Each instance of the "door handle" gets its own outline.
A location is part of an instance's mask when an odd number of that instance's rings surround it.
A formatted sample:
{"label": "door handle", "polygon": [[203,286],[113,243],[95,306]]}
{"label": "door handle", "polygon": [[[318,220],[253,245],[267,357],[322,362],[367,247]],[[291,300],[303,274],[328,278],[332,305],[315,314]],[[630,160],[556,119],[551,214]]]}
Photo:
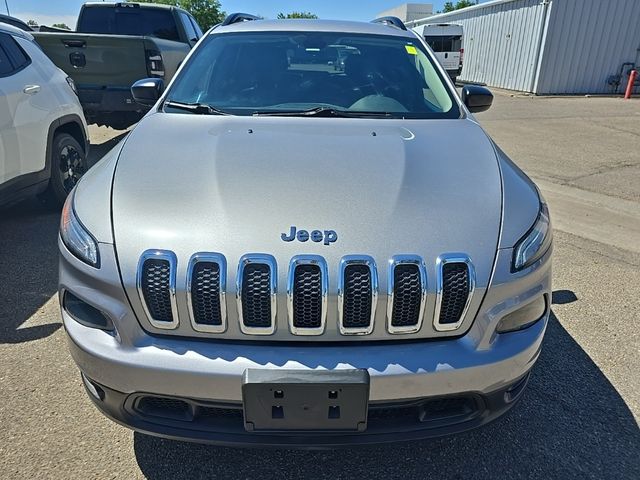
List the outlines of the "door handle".
{"label": "door handle", "polygon": [[39,92],[41,88],[39,85],[28,85],[24,87],[23,92],[26,94],[30,95],[35,94]]}
{"label": "door handle", "polygon": [[72,40],[67,40],[63,39],[62,42],[67,48],[85,48],[86,46],[86,41],[82,40],[76,40],[70,39]]}

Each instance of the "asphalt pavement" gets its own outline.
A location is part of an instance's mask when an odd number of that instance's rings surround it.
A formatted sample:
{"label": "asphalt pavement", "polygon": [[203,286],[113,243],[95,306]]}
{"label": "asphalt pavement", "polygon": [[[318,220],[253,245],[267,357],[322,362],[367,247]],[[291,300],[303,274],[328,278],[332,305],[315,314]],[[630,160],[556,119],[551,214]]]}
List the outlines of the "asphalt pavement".
{"label": "asphalt pavement", "polygon": [[[537,98],[496,92],[495,106],[477,119],[516,162],[538,181],[550,204],[555,231],[553,313],[541,356],[522,401],[504,417],[483,428],[460,435],[430,441],[331,451],[260,450],[223,448],[163,440],[131,432],[101,416],[85,395],[78,373],[68,353],[56,295],[57,267],[57,235],[59,212],[42,207],[37,201],[28,201],[0,211],[0,479],[50,478],[251,479],[320,479],[533,478],[640,478],[640,337],[640,143],[640,101],[625,102],[615,98]],[[123,132],[91,127],[93,162],[110,149]]]}

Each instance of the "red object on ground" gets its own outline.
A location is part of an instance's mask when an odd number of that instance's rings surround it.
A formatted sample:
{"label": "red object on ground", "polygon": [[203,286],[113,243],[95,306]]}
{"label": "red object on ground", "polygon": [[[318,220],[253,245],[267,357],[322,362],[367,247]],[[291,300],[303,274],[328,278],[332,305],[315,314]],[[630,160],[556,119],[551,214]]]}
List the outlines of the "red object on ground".
{"label": "red object on ground", "polygon": [[629,99],[631,98],[634,85],[638,72],[638,71],[634,69],[630,72],[629,76],[629,80],[627,86],[625,95],[624,99]]}

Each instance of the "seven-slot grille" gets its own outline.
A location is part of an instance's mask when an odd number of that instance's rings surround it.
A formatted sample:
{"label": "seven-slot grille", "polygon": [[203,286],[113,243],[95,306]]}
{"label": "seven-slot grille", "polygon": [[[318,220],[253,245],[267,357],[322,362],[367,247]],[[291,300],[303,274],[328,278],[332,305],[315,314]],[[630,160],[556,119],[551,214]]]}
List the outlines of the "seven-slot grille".
{"label": "seven-slot grille", "polygon": [[[294,256],[289,267],[287,290],[289,329],[293,335],[320,335],[324,333],[327,314],[328,270],[325,260],[319,256]],[[274,333],[276,328],[276,291],[277,269],[275,260],[271,255],[254,254],[243,256],[239,264],[236,287],[240,329],[244,334],[265,335]],[[222,254],[199,253],[192,257],[187,268],[187,304],[193,329],[200,332],[221,333],[226,330],[226,260]],[[365,335],[373,332],[378,290],[377,270],[374,260],[367,256],[345,256],[340,263],[338,282],[338,328],[343,335]],[[426,267],[420,256],[404,256],[392,257],[388,274],[387,331],[394,334],[418,332],[422,327],[427,291]],[[137,279],[139,293],[146,315],[153,326],[166,329],[177,328],[178,320],[175,291],[176,257],[171,251],[153,250],[144,253],[140,260]],[[434,328],[439,331],[447,331],[459,328],[466,314],[475,285],[475,273],[470,259],[460,253],[440,256],[436,264],[436,306],[434,314]]]}
{"label": "seven-slot grille", "polygon": [[213,333],[223,333],[226,328],[226,304],[225,300],[226,282],[226,261],[223,255],[212,253],[200,253],[193,256],[190,261],[187,273],[187,284],[188,304],[191,321],[194,329],[198,331]]}
{"label": "seven-slot grille", "polygon": [[402,334],[415,333],[420,330],[422,325],[427,292],[427,281],[426,268],[422,258],[416,255],[400,255],[392,258],[389,264],[388,281],[387,330],[393,334]]}
{"label": "seven-slot grille", "polygon": [[172,252],[157,250],[145,251],[140,260],[137,287],[147,315],[153,326],[165,329],[175,328],[178,323],[177,312],[175,300],[175,273],[176,257]]}
{"label": "seven-slot grille", "polygon": [[324,333],[326,313],[326,301],[328,285],[328,274],[325,260],[321,256],[308,255],[294,257],[290,262],[287,291],[289,324],[291,332],[297,335],[319,335]]}
{"label": "seven-slot grille", "polygon": [[374,260],[367,256],[348,256],[342,258],[338,282],[339,326],[341,333],[345,335],[362,335],[372,333],[374,326],[375,308],[377,301],[377,272]]}
{"label": "seven-slot grille", "polygon": [[293,325],[298,328],[317,328],[321,326],[322,314],[322,290],[321,285],[322,277],[320,269],[317,265],[300,265],[295,270],[294,276],[293,305],[294,310],[293,319]]}
{"label": "seven-slot grille", "polygon": [[150,259],[145,262],[143,269],[143,290],[145,293],[145,299],[151,315],[156,321],[169,322],[173,321],[170,297],[170,263],[166,260],[162,260]]}
{"label": "seven-slot grille", "polygon": [[220,288],[220,269],[217,263],[206,262],[201,262],[195,265],[193,273],[194,281],[191,288],[192,300],[192,306],[194,313],[194,319],[195,323],[206,325],[219,325],[222,323],[220,307],[220,300],[219,296]]}
{"label": "seven-slot grille", "polygon": [[457,329],[463,321],[467,311],[475,285],[475,274],[473,266],[469,258],[461,254],[450,254],[439,257],[437,262],[438,278],[436,305],[434,324],[436,330],[445,331]]}
{"label": "seven-slot grille", "polygon": [[271,318],[271,308],[269,284],[270,284],[270,275],[269,266],[262,264],[251,264],[245,270],[245,275],[242,280],[242,289],[243,323],[249,327],[265,328],[270,326]]}
{"label": "seven-slot grille", "polygon": [[348,265],[345,270],[345,285],[343,322],[344,328],[365,328],[369,326],[371,322],[372,297],[371,282],[371,270],[365,265]]}
{"label": "seven-slot grille", "polygon": [[246,255],[241,258],[238,271],[237,282],[238,307],[240,319],[240,325],[243,332],[248,334],[269,335],[275,332],[276,301],[275,301],[277,272],[275,259],[268,255],[254,254],[256,255]]}
{"label": "seven-slot grille", "polygon": [[413,326],[417,325],[420,319],[420,311],[422,292],[422,286],[420,276],[419,267],[416,265],[401,264],[396,267],[394,273],[394,282],[395,288],[393,300],[393,315],[391,321],[392,326],[396,327]]}

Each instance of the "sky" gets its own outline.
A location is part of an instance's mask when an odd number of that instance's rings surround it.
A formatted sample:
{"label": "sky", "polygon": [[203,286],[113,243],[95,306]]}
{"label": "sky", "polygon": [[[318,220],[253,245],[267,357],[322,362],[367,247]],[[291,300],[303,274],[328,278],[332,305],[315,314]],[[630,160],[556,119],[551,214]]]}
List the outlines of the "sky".
{"label": "sky", "polygon": [[[405,0],[251,0],[221,0],[222,7],[227,13],[236,12],[243,12],[256,14],[269,18],[275,18],[279,12],[307,11],[317,14],[320,18],[368,21],[372,19],[380,12],[405,2]],[[80,7],[87,0],[6,0],[8,4],[11,15],[26,21],[30,19],[36,20],[39,24],[48,25],[55,23],[65,23],[74,29],[76,20]],[[445,0],[428,0],[423,3],[432,3],[434,11],[440,10]],[[0,1],[0,13],[6,13],[5,0]]]}

